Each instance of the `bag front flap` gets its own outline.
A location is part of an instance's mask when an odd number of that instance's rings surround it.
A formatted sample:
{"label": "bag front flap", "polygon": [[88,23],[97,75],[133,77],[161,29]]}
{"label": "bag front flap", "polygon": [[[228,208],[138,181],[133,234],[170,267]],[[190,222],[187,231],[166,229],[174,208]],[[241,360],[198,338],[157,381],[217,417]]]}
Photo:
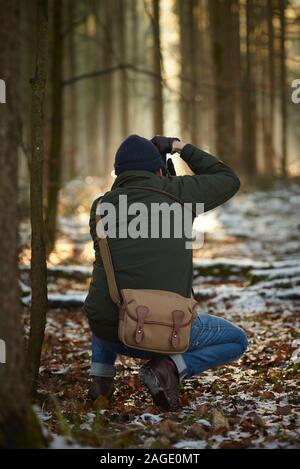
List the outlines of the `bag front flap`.
{"label": "bag front flap", "polygon": [[180,328],[189,325],[191,321],[196,315],[196,308],[198,304],[196,300],[192,298],[187,298],[173,292],[159,290],[137,289],[124,289],[120,292],[128,315],[140,324],[149,324],[153,323],[173,327],[176,323],[176,328]]}

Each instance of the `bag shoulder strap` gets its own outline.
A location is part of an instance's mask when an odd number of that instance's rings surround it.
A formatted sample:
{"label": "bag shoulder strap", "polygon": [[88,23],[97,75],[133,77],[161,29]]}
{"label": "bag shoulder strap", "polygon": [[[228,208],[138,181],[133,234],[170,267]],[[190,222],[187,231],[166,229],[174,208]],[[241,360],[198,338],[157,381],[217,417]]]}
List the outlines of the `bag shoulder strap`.
{"label": "bag shoulder strap", "polygon": [[[121,297],[117,286],[114,269],[110,251],[107,238],[106,237],[102,238],[98,238],[98,243],[101,256],[106,276],[110,297],[113,302],[119,306],[121,303]],[[101,216],[100,214],[96,214],[96,221],[102,223]],[[98,202],[101,203],[101,200]]]}

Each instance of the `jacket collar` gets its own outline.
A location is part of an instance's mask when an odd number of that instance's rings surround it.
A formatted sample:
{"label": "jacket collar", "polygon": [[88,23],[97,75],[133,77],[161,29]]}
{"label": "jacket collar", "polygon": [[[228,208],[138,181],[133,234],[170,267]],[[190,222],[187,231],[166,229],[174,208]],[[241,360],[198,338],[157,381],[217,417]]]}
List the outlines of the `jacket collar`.
{"label": "jacket collar", "polygon": [[113,190],[120,187],[128,185],[134,185],[143,181],[146,179],[150,180],[151,179],[156,177],[154,173],[147,171],[126,171],[117,177],[113,184],[111,188],[111,190]]}

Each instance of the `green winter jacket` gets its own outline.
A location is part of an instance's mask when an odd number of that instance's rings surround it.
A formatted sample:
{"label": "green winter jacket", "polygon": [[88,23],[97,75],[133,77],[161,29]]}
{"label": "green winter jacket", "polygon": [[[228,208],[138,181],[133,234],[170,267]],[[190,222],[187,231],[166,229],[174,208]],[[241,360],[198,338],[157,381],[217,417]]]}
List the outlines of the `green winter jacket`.
{"label": "green winter jacket", "polygon": [[[181,156],[193,172],[192,176],[161,177],[146,171],[128,171],[121,174],[115,181],[110,192],[105,195],[103,200],[110,202],[118,209],[119,193],[127,195],[129,204],[135,202],[143,202],[149,207],[152,202],[171,204],[175,202],[164,195],[143,190],[147,186],[174,194],[184,202],[194,203],[204,203],[204,210],[208,211],[217,207],[232,197],[238,190],[240,186],[239,179],[229,167],[211,155],[197,148],[193,145],[187,144],[181,152]],[[119,288],[152,289],[171,291],[187,297],[191,295],[193,271],[192,260],[192,251],[185,248],[185,238],[178,239],[174,238],[168,239],[130,239],[115,239],[109,238],[109,245],[114,266],[117,283]],[[84,310],[87,316],[93,333],[104,340],[117,342],[118,313],[117,308],[110,298],[105,274],[97,242],[96,227],[96,208],[99,198],[92,204],[90,219],[90,232],[94,242],[95,256],[93,275],[88,294],[84,306]],[[125,190],[129,186],[140,186],[141,190]]]}

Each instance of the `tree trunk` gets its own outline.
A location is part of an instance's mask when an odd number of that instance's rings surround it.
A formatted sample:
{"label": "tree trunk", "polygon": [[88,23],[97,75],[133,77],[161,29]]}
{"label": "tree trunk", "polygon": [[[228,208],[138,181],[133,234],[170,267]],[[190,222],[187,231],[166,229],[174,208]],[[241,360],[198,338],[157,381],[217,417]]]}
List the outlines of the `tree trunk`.
{"label": "tree trunk", "polygon": [[51,100],[52,104],[51,119],[50,153],[48,163],[48,190],[46,220],[47,251],[50,252],[54,249],[56,236],[57,224],[57,220],[58,198],[61,181],[61,156],[62,134],[62,112],[63,108],[62,95],[62,75],[63,53],[62,24],[63,4],[60,0],[54,0],[53,5],[53,38],[52,53],[51,76],[52,95]]}
{"label": "tree trunk", "polygon": [[196,0],[191,0],[187,2],[184,0],[179,0],[178,4],[180,21],[181,64],[181,126],[182,138],[187,141],[192,141],[195,145],[199,139],[198,134],[198,116],[197,109],[198,77],[197,73],[198,67],[196,53],[199,46],[197,42],[198,37],[194,14],[197,3]]}
{"label": "tree trunk", "polygon": [[241,56],[241,48],[240,43],[241,43],[240,20],[240,0],[232,0],[231,5],[231,16],[230,27],[232,28],[230,48],[232,49],[231,55],[234,66],[232,72],[232,82],[235,88],[233,92],[234,111],[235,123],[234,122],[235,130],[235,151],[234,164],[237,171],[242,170],[242,155],[241,151],[242,145],[242,96],[241,87],[242,89]]}
{"label": "tree trunk", "polygon": [[184,141],[192,141],[191,136],[189,122],[189,104],[190,106],[188,89],[189,85],[188,81],[189,77],[188,66],[188,62],[189,56],[187,51],[188,49],[188,40],[186,20],[186,5],[183,0],[177,0],[177,6],[179,19],[180,29],[180,91],[181,95],[180,100],[180,116],[181,136]]}
{"label": "tree trunk", "polygon": [[216,122],[216,152],[218,156],[228,164],[234,165],[236,161],[236,104],[235,100],[236,96],[236,86],[235,88],[236,75],[239,64],[236,62],[238,58],[234,52],[235,43],[239,41],[239,36],[235,36],[238,30],[233,28],[233,13],[236,6],[236,2],[232,0],[215,0],[209,3],[210,23],[215,79],[215,100]]}
{"label": "tree trunk", "polygon": [[[0,105],[1,130],[0,163],[0,222],[1,226],[0,235],[0,300],[1,304],[0,317],[0,338],[2,347],[6,350],[6,361],[4,356],[0,357],[0,448],[35,448],[40,447],[44,444],[39,424],[32,410],[26,391],[24,372],[24,355],[21,324],[20,294],[18,282],[18,148],[20,141],[20,129],[17,122],[19,100],[16,79],[19,75],[20,71],[18,66],[20,59],[17,40],[19,31],[18,29],[19,1],[15,0],[10,1],[0,0],[0,10],[4,12],[0,33],[0,68],[7,87],[6,104]],[[39,11],[45,13],[45,2],[39,2]]]}
{"label": "tree trunk", "polygon": [[152,22],[153,30],[153,68],[155,75],[153,84],[154,88],[154,101],[153,124],[154,135],[155,134],[163,135],[164,131],[163,116],[163,103],[162,80],[162,59],[160,37],[160,0],[152,0],[152,4],[153,18]]}
{"label": "tree trunk", "polygon": [[[102,173],[109,176],[113,168],[112,136],[113,132],[113,94],[114,74],[107,74],[102,78],[103,94],[103,108],[102,112],[103,120],[103,148],[106,156]],[[105,1],[101,3],[103,10],[104,25],[106,25],[103,32],[104,34],[103,59],[103,68],[108,69],[113,65],[112,56],[112,43],[113,37],[111,31],[111,26],[107,28],[107,25],[111,25],[113,21],[112,3]]]}
{"label": "tree trunk", "polygon": [[254,39],[253,39],[255,28],[255,7],[253,4],[252,0],[247,0],[246,7],[246,54],[245,61],[246,63],[243,72],[243,81],[242,85],[243,97],[242,101],[243,143],[243,148],[242,148],[244,163],[244,170],[247,177],[251,177],[256,176],[257,172],[256,147],[256,139],[257,135],[256,128],[256,103],[254,57]]}
{"label": "tree trunk", "polygon": [[285,45],[286,35],[286,23],[285,12],[287,4],[286,0],[280,0],[279,3],[280,23],[281,27],[280,42],[280,84],[281,106],[281,173],[282,177],[287,177],[287,99],[288,101],[287,92],[287,82],[286,59],[286,49]]}
{"label": "tree trunk", "polygon": [[[99,150],[100,109],[101,107],[101,81],[98,77],[94,79],[86,81],[84,85],[84,96],[83,100],[85,107],[85,133],[87,153],[87,159],[86,172],[94,177],[101,175],[101,156]],[[91,64],[99,54],[99,49],[98,42],[100,42],[99,37],[100,36],[99,25],[96,21],[97,6],[96,4],[94,14],[89,13],[86,23],[86,29],[84,66],[86,70],[90,70]]]}
{"label": "tree trunk", "polygon": [[30,201],[31,215],[31,285],[32,291],[31,314],[31,327],[30,332],[27,365],[31,392],[34,393],[36,389],[40,363],[40,358],[46,321],[47,303],[47,275],[44,230],[43,207],[43,160],[44,156],[43,145],[43,127],[44,121],[43,114],[47,69],[48,45],[48,21],[47,0],[38,0],[38,21],[37,38],[36,65],[35,74],[32,81],[31,129],[32,127],[31,146]]}
{"label": "tree trunk", "polygon": [[[122,138],[127,138],[129,131],[129,107],[128,84],[128,72],[124,69],[120,71],[121,85],[120,89],[121,97],[121,128]],[[127,63],[127,33],[126,10],[126,4],[124,0],[119,0],[118,4],[119,18],[118,16],[119,36],[119,41],[120,59],[123,64]]]}
{"label": "tree trunk", "polygon": [[[77,90],[76,85],[71,85],[68,90],[69,104],[69,114],[68,118],[69,124],[69,130],[68,159],[67,167],[68,169],[67,173],[69,179],[74,179],[77,175],[77,166],[76,162],[77,150]],[[76,17],[76,3],[72,0],[68,0],[68,3],[66,4],[69,16],[69,28],[73,28],[68,32],[67,43],[69,66],[69,76],[71,77],[76,76],[77,66],[76,53],[75,34],[74,27],[72,27]]]}
{"label": "tree trunk", "polygon": [[274,53],[275,55],[274,46],[274,30],[273,23],[274,9],[272,0],[266,0],[266,4],[264,9],[265,15],[265,21],[266,35],[268,38],[268,53],[266,59],[264,78],[263,105],[264,112],[263,121],[263,130],[264,170],[267,175],[273,176],[275,172],[275,160],[274,137],[274,127],[275,105],[275,72]]}
{"label": "tree trunk", "polygon": [[[140,62],[141,49],[142,41],[140,41],[140,36],[141,24],[139,16],[139,3],[134,0],[130,0],[131,20],[131,29],[128,40],[130,39],[131,46],[130,49],[130,60],[133,64],[138,66]],[[140,110],[138,94],[140,89],[139,85],[136,81],[132,80],[131,74],[128,74],[128,81],[130,85],[130,121],[133,128],[137,128],[140,121],[139,117],[140,115]]]}
{"label": "tree trunk", "polygon": [[197,103],[198,81],[197,70],[197,66],[196,51],[199,46],[197,43],[197,29],[195,17],[195,10],[197,3],[195,0],[191,0],[189,3],[188,14],[187,23],[188,21],[188,30],[187,32],[189,36],[188,52],[190,59],[190,88],[191,92],[190,97],[190,110],[189,108],[190,117],[191,141],[196,145],[198,133],[198,124]]}

